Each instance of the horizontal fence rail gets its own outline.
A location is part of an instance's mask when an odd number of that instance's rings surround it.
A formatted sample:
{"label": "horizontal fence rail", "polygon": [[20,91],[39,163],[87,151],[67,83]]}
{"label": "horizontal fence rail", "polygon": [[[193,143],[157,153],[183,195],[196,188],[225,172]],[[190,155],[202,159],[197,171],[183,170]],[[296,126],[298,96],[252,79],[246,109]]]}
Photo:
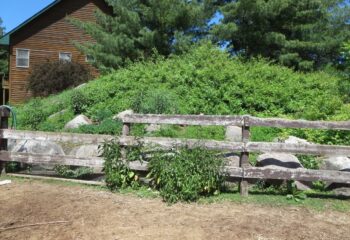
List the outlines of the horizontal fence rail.
{"label": "horizontal fence rail", "polygon": [[251,126],[271,127],[282,128],[307,128],[312,129],[335,130],[350,130],[350,121],[318,121],[296,120],[292,120],[276,118],[261,118],[249,116],[227,116],[205,115],[166,115],[144,114],[127,114],[121,117],[116,116],[115,118],[120,120],[125,123],[154,124],[186,125],[213,126],[242,126],[245,124]]}
{"label": "horizontal fence rail", "polygon": [[[102,169],[104,162],[102,157],[80,158],[73,156],[48,155],[7,151],[7,139],[47,141],[64,143],[83,144],[101,144],[107,141],[114,140],[118,142],[124,150],[128,146],[142,145],[151,152],[155,149],[170,149],[180,147],[194,148],[198,147],[225,152],[233,152],[240,153],[239,167],[232,167],[226,166],[224,170],[231,179],[240,180],[240,191],[242,195],[248,195],[248,179],[266,179],[289,180],[312,181],[321,180],[325,181],[350,184],[350,172],[318,170],[312,170],[300,168],[296,169],[257,167],[252,167],[249,163],[249,154],[271,152],[321,156],[334,154],[346,156],[350,156],[350,146],[327,145],[302,143],[296,144],[273,142],[250,142],[250,127],[258,126],[263,127],[290,128],[304,128],[330,130],[350,130],[350,121],[337,122],[323,121],[290,120],[275,118],[260,118],[248,116],[220,116],[184,115],[121,114],[117,118],[123,122],[122,136],[46,132],[34,131],[20,131],[8,129],[9,110],[0,107],[1,126],[0,133],[0,170],[4,162],[16,162],[30,164],[80,166]],[[242,138],[240,142],[226,141],[172,138],[158,137],[140,137],[130,136],[131,124],[166,124],[208,126],[237,126],[242,128]],[[132,170],[146,172],[148,171],[148,162],[129,162],[129,166]]]}

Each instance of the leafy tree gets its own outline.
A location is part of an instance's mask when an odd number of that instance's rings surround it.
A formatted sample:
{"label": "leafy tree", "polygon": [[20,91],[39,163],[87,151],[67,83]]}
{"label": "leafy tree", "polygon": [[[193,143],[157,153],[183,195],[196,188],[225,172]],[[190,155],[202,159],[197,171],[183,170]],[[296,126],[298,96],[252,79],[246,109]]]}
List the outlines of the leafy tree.
{"label": "leafy tree", "polygon": [[350,37],[350,29],[348,24],[350,17],[350,12],[345,0],[236,0],[226,1],[226,3],[220,8],[223,15],[222,23],[214,27],[213,31],[216,41],[227,44],[231,51],[236,54],[240,54],[247,57],[258,56],[262,56],[276,61],[284,65],[292,67],[298,70],[309,70],[319,68],[329,63],[336,62],[340,55],[341,44]]}
{"label": "leafy tree", "polygon": [[[0,45],[0,74],[7,74],[8,72],[8,53],[6,49],[2,49]],[[2,25],[2,20],[0,17],[0,39],[3,36],[5,29]]]}
{"label": "leafy tree", "polygon": [[107,15],[100,11],[96,12],[97,23],[92,23],[82,22],[76,19],[70,19],[71,22],[93,37],[96,43],[76,43],[77,47],[85,53],[94,57],[96,65],[103,70],[117,68],[125,65],[129,62],[148,57],[155,51],[162,55],[187,51],[193,42],[195,42],[202,38],[207,30],[208,22],[215,10],[212,6],[212,1],[208,0],[204,1],[168,0],[105,0],[113,8],[113,16]]}

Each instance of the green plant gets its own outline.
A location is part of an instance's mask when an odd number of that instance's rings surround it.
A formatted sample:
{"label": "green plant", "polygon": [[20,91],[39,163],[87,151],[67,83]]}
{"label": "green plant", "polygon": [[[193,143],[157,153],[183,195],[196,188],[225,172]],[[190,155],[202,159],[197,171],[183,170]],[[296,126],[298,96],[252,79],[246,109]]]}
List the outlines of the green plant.
{"label": "green plant", "polygon": [[21,168],[19,163],[15,162],[8,162],[10,163],[6,163],[5,168],[6,173],[14,173],[20,171]]}
{"label": "green plant", "polygon": [[306,155],[301,155],[297,156],[303,167],[309,169],[319,169],[321,164],[321,160],[318,158],[314,156]]}
{"label": "green plant", "polygon": [[[102,151],[102,156],[104,159],[104,170],[106,178],[106,184],[109,189],[114,190],[121,189],[129,187],[137,188],[139,185],[139,176],[133,171],[129,168],[128,163],[132,161],[140,160],[140,146],[123,148],[120,145],[116,140],[105,141],[101,147]],[[125,154],[123,157],[123,150]]]}
{"label": "green plant", "polygon": [[87,110],[91,103],[90,99],[81,91],[78,90],[73,93],[71,97],[71,106],[73,110],[74,114],[79,114],[83,113]]}
{"label": "green plant", "polygon": [[35,66],[32,72],[28,78],[28,89],[32,92],[34,96],[49,96],[47,95],[58,93],[70,87],[76,86],[91,79],[91,77],[89,69],[83,65],[79,63],[63,61],[57,62],[47,62],[40,65]]}
{"label": "green plant", "polygon": [[33,99],[31,102],[22,109],[22,114],[21,118],[17,119],[21,122],[21,125],[28,129],[37,130],[41,122],[42,122],[46,119],[47,115],[44,111],[42,102],[38,99]]}
{"label": "green plant", "polygon": [[212,152],[198,147],[192,149],[184,148],[172,150],[170,153],[158,152],[152,157],[149,166],[150,172],[148,177],[152,179],[155,187],[159,189],[161,195],[166,202],[173,203],[180,201],[196,201],[201,196],[217,195],[222,188],[225,176],[223,172],[223,160]]}
{"label": "green plant", "polygon": [[151,89],[151,90],[137,94],[135,99],[132,105],[132,108],[135,112],[149,114],[157,114],[172,113],[176,113],[178,108],[177,101],[178,97],[169,91],[165,89]]}
{"label": "green plant", "polygon": [[122,127],[122,123],[118,121],[116,121],[112,119],[106,119],[99,124],[97,125],[85,125],[81,126],[77,129],[76,129],[73,130],[74,132],[92,134],[103,134],[116,135],[120,135]]}
{"label": "green plant", "polygon": [[295,202],[299,202],[304,200],[308,197],[307,196],[303,191],[298,190],[296,186],[294,181],[289,181],[287,187],[288,185],[288,193],[286,197],[289,200],[294,200]]}
{"label": "green plant", "polygon": [[93,169],[88,167],[75,167],[60,165],[56,165],[54,169],[57,174],[62,177],[69,178],[84,178],[89,177],[92,173],[93,175]]}

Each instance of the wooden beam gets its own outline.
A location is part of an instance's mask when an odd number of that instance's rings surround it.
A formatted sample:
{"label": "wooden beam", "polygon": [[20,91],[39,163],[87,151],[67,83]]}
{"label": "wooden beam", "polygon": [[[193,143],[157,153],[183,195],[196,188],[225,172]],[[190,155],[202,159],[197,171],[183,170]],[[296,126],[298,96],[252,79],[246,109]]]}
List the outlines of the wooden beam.
{"label": "wooden beam", "polygon": [[127,115],[123,116],[120,120],[125,123],[129,123],[152,124],[162,124],[185,125],[190,125],[211,126],[242,126],[243,122],[243,116],[227,116],[205,115],[165,115],[143,114],[133,114],[131,115]]}
{"label": "wooden beam", "polygon": [[246,144],[246,149],[250,152],[274,152],[291,153],[295,154],[318,155],[327,155],[336,153],[339,155],[350,156],[350,146],[327,145],[313,144],[293,144],[279,143],[257,142],[250,142]]}
{"label": "wooden beam", "polygon": [[108,135],[102,135],[84,134],[66,133],[52,132],[30,131],[25,131],[11,130],[5,129],[1,131],[1,136],[4,138],[19,140],[35,140],[42,141],[63,142],[67,142],[79,144],[97,144],[102,143],[107,140],[110,140],[114,138],[114,136]]}
{"label": "wooden beam", "polygon": [[306,128],[313,129],[336,130],[350,130],[350,121],[318,121],[296,120],[291,120],[276,118],[261,118],[253,117],[249,116],[249,120],[250,126],[276,127],[277,128]]}

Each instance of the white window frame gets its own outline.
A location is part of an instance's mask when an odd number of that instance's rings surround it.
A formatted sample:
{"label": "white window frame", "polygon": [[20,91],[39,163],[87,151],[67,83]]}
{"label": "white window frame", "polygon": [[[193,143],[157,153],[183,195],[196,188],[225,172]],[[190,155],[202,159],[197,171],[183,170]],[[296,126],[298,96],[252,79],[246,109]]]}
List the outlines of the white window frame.
{"label": "white window frame", "polygon": [[[59,52],[59,61],[73,62],[72,61],[72,57],[73,57],[71,52]],[[70,55],[70,60],[68,61],[67,59],[63,59],[61,58],[61,54],[65,54]]]}
{"label": "white window frame", "polygon": [[[88,63],[94,63],[95,61],[94,57],[91,55],[86,55],[85,58],[85,62]],[[93,58],[92,62],[91,60],[90,62],[88,59],[89,56]]]}
{"label": "white window frame", "polygon": [[[16,67],[19,68],[29,68],[30,64],[30,49],[18,48],[16,50]],[[28,64],[27,66],[23,66],[22,64],[22,66],[18,64],[18,58],[19,60],[18,55],[19,55],[18,52],[21,51],[27,51],[28,53],[28,59],[25,60],[28,60]],[[22,59],[24,59],[23,57]]]}

